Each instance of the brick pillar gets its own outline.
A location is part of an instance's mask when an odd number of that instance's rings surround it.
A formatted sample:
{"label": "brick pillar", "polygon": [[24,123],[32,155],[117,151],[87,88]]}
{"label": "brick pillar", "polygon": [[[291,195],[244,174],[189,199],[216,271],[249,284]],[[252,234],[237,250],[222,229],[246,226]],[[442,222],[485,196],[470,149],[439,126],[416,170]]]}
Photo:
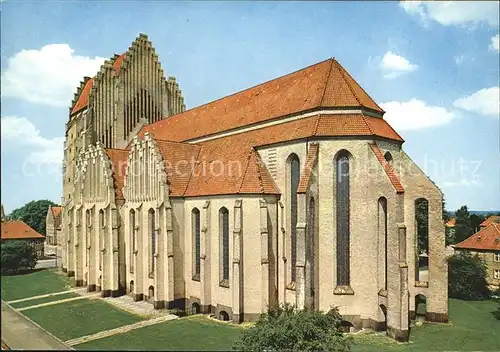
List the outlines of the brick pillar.
{"label": "brick pillar", "polygon": [[305,264],[306,260],[305,256],[306,242],[306,238],[305,234],[306,228],[306,194],[302,193],[297,194],[297,220],[296,231],[297,237],[296,252],[297,250],[296,259],[296,305],[298,309],[305,309]]}
{"label": "brick pillar", "polygon": [[200,257],[201,261],[200,266],[200,285],[201,289],[200,296],[201,309],[203,313],[210,313],[211,297],[211,278],[210,257],[207,258],[207,253],[210,253],[210,201],[206,201],[203,206],[202,219],[202,226],[200,234]]}
{"label": "brick pillar", "polygon": [[243,305],[242,298],[243,291],[242,284],[242,271],[241,254],[243,253],[242,244],[242,200],[236,200],[234,207],[234,216],[233,239],[233,276],[232,291],[233,295],[232,300],[233,322],[238,323],[242,321],[244,317],[244,314],[242,310]]}
{"label": "brick pillar", "polygon": [[261,301],[262,299],[261,307],[261,311],[266,311],[268,307],[269,303],[269,248],[268,236],[267,205],[265,199],[260,199],[259,203],[260,205],[260,235],[261,257]]}

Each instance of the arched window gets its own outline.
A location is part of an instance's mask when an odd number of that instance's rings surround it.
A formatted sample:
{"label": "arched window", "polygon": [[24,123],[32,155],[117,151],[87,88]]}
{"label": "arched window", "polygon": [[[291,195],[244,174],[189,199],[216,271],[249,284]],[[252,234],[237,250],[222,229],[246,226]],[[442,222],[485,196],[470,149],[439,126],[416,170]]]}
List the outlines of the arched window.
{"label": "arched window", "polygon": [[130,247],[129,259],[130,273],[134,273],[134,253],[136,249],[136,233],[135,226],[136,228],[135,219],[135,210],[131,208],[129,215],[129,221],[130,227],[129,225],[130,237],[130,244],[129,249]]}
{"label": "arched window", "polygon": [[105,221],[104,210],[102,209],[100,209],[99,214],[99,226],[100,228],[104,228],[105,226]]}
{"label": "arched window", "polygon": [[387,275],[388,271],[387,264],[387,235],[388,237],[387,228],[387,199],[384,197],[380,197],[378,201],[378,224],[379,246],[379,251],[380,255],[379,262],[384,271],[383,282],[383,288],[387,291]]}
{"label": "arched window", "polygon": [[201,259],[200,258],[200,244],[201,246],[200,237],[200,212],[196,207],[192,211],[192,226],[193,260],[193,280],[199,280],[200,278]]}
{"label": "arched window", "polygon": [[298,156],[295,154],[291,154],[288,159],[289,169],[289,192],[290,224],[290,246],[291,254],[290,252],[291,262],[291,281],[295,282],[296,278],[297,240],[297,234],[296,230],[297,222],[297,190],[300,178],[300,162]]}
{"label": "arched window", "polygon": [[155,220],[155,213],[154,209],[151,208],[148,213],[149,219],[150,244],[150,273],[153,274],[154,272],[154,255],[156,251],[156,241]]}
{"label": "arched window", "polygon": [[417,281],[428,282],[428,266],[429,228],[429,207],[428,200],[424,198],[420,198],[415,201],[415,232],[416,236],[415,251],[415,280]]}
{"label": "arched window", "polygon": [[393,158],[390,152],[386,152],[384,155],[385,160],[390,164],[392,163],[393,159]]}
{"label": "arched window", "polygon": [[337,247],[336,253],[337,257],[336,269],[337,273],[337,286],[348,286],[350,283],[350,228],[349,224],[350,216],[349,212],[350,204],[350,190],[349,186],[350,182],[349,155],[347,151],[341,151],[338,155],[335,161],[336,179],[336,185],[335,189],[336,193],[336,215]]}
{"label": "arched window", "polygon": [[228,286],[229,284],[228,279],[229,281],[229,214],[228,210],[223,206],[219,211],[219,226],[220,248],[220,279],[224,286]]}

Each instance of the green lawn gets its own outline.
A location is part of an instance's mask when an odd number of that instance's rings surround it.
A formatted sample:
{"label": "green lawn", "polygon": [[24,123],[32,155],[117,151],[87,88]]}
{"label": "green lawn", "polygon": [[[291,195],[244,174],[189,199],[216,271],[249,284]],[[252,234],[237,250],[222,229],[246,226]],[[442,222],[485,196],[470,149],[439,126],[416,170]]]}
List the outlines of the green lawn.
{"label": "green lawn", "polygon": [[[469,302],[450,299],[449,305],[450,311],[450,324],[439,324],[425,323],[422,327],[412,327],[409,343],[399,343],[380,334],[374,334],[354,335],[353,352],[390,351],[469,351],[473,350],[492,351],[500,351],[500,321],[496,320],[491,313],[496,307],[496,303],[492,301],[478,302]],[[231,350],[234,343],[242,331],[241,327],[219,323],[200,316],[194,316],[147,327],[126,333],[90,342],[76,346],[77,349],[94,350],[122,350],[129,349],[152,350]]]}
{"label": "green lawn", "polygon": [[32,299],[15,303],[9,304],[14,308],[22,308],[36,305],[51,302],[57,301],[70,298],[76,297],[80,296],[78,294],[74,293],[64,293],[66,294],[61,294],[52,296],[44,297],[45,298]]}
{"label": "green lawn", "polygon": [[237,339],[243,329],[241,327],[212,321],[205,317],[201,316],[194,316],[187,318],[182,318],[138,329],[124,334],[116,335],[106,338],[92,341],[76,346],[76,349],[89,350],[125,350],[129,349],[140,350],[231,350],[233,342]]}
{"label": "green lawn", "polygon": [[101,300],[83,299],[45,307],[36,308],[24,311],[22,313],[56,336],[63,340],[67,340],[115,328],[120,326],[132,324],[143,319],[140,317],[120,310]]}
{"label": "green lawn", "polygon": [[500,351],[500,322],[490,313],[495,310],[497,304],[492,301],[465,301],[449,299],[449,314],[450,324],[437,324],[427,323],[419,327],[412,327],[410,335],[410,343],[404,344],[397,343],[383,336],[373,334],[369,335],[355,335],[356,344],[353,349],[354,352],[367,351],[469,351],[473,350],[490,351]]}
{"label": "green lawn", "polygon": [[3,301],[8,301],[31,297],[51,293],[65,291],[72,288],[71,280],[63,275],[58,273],[55,269],[46,269],[44,270],[37,270],[30,273],[19,275],[12,275],[1,276],[1,297]]}

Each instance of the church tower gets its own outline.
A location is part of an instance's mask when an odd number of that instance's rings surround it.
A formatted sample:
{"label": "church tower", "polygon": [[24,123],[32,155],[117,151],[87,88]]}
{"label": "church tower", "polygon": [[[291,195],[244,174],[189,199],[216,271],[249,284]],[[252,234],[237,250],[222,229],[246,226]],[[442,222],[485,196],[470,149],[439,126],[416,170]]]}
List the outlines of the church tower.
{"label": "church tower", "polygon": [[72,184],[75,176],[75,161],[80,151],[90,145],[95,145],[98,140],[104,148],[125,148],[131,140],[143,126],[182,112],[186,109],[179,86],[174,77],[166,78],[155,50],[145,34],[140,34],[134,41],[126,52],[120,55],[115,55],[104,62],[99,71],[93,78],[85,77],[77,89],[69,111],[69,120],[66,126],[66,136],[64,148],[63,175],[63,205],[71,201],[73,190]]}

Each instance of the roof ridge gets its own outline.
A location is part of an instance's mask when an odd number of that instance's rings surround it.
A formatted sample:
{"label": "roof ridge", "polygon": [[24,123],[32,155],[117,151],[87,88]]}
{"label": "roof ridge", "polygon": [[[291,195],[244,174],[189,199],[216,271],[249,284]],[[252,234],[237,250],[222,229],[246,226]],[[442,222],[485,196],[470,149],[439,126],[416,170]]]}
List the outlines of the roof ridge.
{"label": "roof ridge", "polygon": [[250,90],[269,83],[279,79],[281,79],[292,75],[310,68],[324,63],[329,60],[333,60],[333,57],[325,60],[318,62],[297,70],[291,72],[281,76],[279,76],[255,85],[233,93],[219,98],[208,102],[204,104],[199,105],[178,113],[174,115],[168,116],[152,123],[143,126],[150,126],[158,123],[168,118],[172,118],[178,115],[183,114],[192,110],[197,109],[202,107],[222,100]]}
{"label": "roof ridge", "polygon": [[360,106],[362,107],[364,106],[361,102],[359,98],[354,91],[352,87],[346,78],[343,71],[345,71],[340,65],[337,61],[335,61],[338,69],[344,81],[353,95]]}
{"label": "roof ridge", "polygon": [[248,172],[248,168],[249,166],[252,153],[253,147],[251,147],[249,152],[248,155],[247,165],[246,166],[245,171],[241,180],[241,181],[240,185],[238,189],[238,193],[241,193],[241,190],[243,186],[247,172]]}
{"label": "roof ridge", "polygon": [[201,144],[197,143],[189,143],[182,141],[173,141],[161,139],[158,139],[153,136],[153,139],[157,142],[163,143],[164,142],[176,144],[189,145],[197,146],[201,147]]}
{"label": "roof ridge", "polygon": [[324,98],[325,98],[326,92],[328,85],[329,80],[333,67],[334,59],[332,58],[330,58],[330,68],[327,73],[324,87],[322,97],[321,95],[320,106],[324,105],[323,104]]}
{"label": "roof ridge", "polygon": [[353,94],[356,99],[361,107],[366,107],[364,108],[372,109],[371,108],[364,106],[360,101],[359,97],[354,92],[352,87],[349,83],[345,76],[347,74],[351,80],[355,82],[357,85],[373,103],[381,110],[382,114],[385,113],[385,112],[366,91],[349,73],[349,72],[334,59],[344,80]]}
{"label": "roof ridge", "polygon": [[261,193],[264,193],[264,189],[261,172],[261,166],[259,162],[259,157],[255,154],[257,153],[254,147],[252,147],[253,155],[255,155],[256,160],[255,161],[257,168],[258,179]]}
{"label": "roof ridge", "polygon": [[319,123],[322,116],[322,114],[317,114],[317,116],[314,129],[313,132],[313,136],[316,136],[317,134]]}
{"label": "roof ridge", "polygon": [[361,115],[363,120],[367,126],[370,131],[372,135],[376,135],[372,127],[368,121],[367,122],[366,116],[362,113]]}
{"label": "roof ridge", "polygon": [[[194,173],[194,168],[195,170],[194,166],[191,170],[189,177],[186,183],[186,186],[183,192],[183,195],[184,197],[189,187],[192,177]],[[200,155],[202,149],[201,145],[200,148],[198,150],[196,157],[196,164],[198,161],[198,159]],[[163,162],[165,162],[163,159],[163,155],[162,158]],[[169,194],[170,192],[170,187],[169,189]]]}

